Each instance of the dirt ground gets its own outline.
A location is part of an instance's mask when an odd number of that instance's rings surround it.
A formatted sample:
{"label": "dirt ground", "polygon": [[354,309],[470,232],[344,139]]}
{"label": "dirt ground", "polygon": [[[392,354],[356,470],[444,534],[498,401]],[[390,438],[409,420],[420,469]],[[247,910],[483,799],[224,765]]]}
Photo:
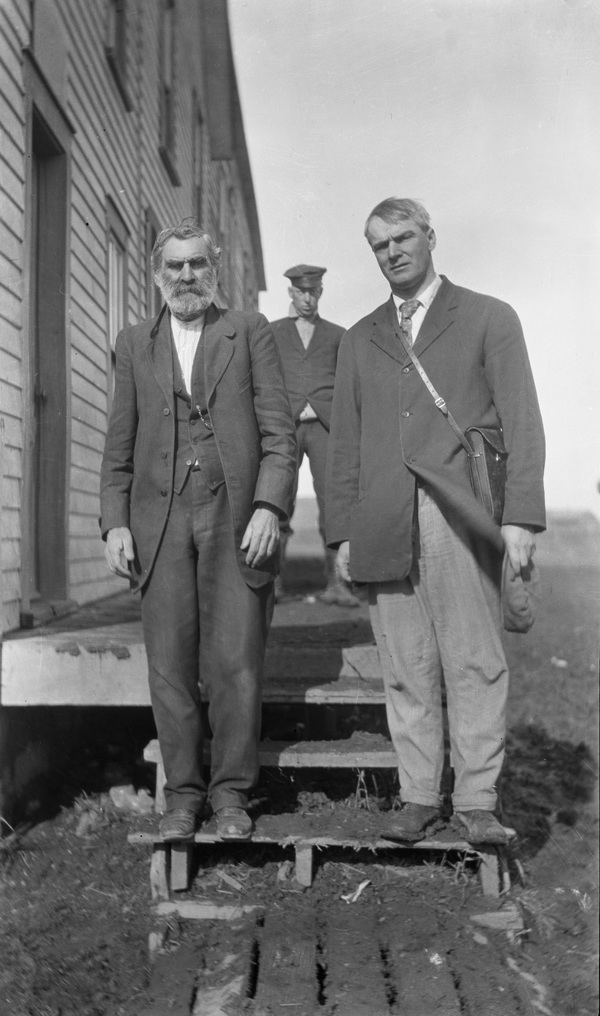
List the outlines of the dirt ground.
{"label": "dirt ground", "polygon": [[[504,822],[518,831],[509,859],[512,887],[497,899],[483,898],[475,865],[456,854],[331,849],[318,852],[313,884],[307,890],[294,881],[292,849],[256,844],[207,846],[197,852],[194,882],[186,898],[218,904],[258,905],[262,916],[238,922],[172,920],[165,950],[151,966],[147,938],[154,926],[150,906],[150,852],[128,844],[126,834],[149,823],[118,812],[107,795],[110,787],[130,781],[153,792],[153,770],[142,762],[141,750],[153,732],[146,713],[90,729],[86,744],[74,746],[55,814],[25,824],[0,843],[0,1016],[176,1016],[180,1013],[317,1014],[342,1016],[400,1014],[490,1016],[595,1016],[598,1010],[597,954],[597,611],[600,592],[597,533],[577,534],[577,553],[567,526],[540,551],[545,602],[531,635],[506,640],[513,678],[503,793]],[[263,771],[253,802],[254,815],[292,812],[351,826],[377,827],[393,804],[397,788],[389,772]],[[296,610],[296,624],[274,628],[274,641],[285,642],[284,628],[299,645],[332,644],[327,634],[356,641],[364,636],[365,608],[323,616],[328,609],[310,602],[320,578],[316,562],[296,562],[292,585],[299,599],[287,608],[287,618]],[[202,998],[215,998],[225,962],[250,948],[249,976],[237,1006],[202,1008]],[[289,999],[285,961],[287,948],[300,974],[305,961],[308,973]],[[292,717],[269,712],[270,736],[287,736]],[[354,712],[348,722],[367,730],[372,719]],[[269,983],[260,974],[270,966],[275,972]]]}

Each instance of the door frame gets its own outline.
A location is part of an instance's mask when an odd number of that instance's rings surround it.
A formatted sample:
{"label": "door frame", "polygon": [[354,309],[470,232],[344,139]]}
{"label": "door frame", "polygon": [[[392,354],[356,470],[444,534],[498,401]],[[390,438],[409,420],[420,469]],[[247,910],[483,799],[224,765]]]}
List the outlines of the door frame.
{"label": "door frame", "polygon": [[[25,91],[25,200],[23,285],[23,363],[22,382],[23,478],[21,510],[22,526],[21,557],[21,626],[31,627],[64,610],[69,602],[69,561],[68,542],[71,412],[71,348],[68,312],[70,296],[70,276],[69,269],[70,241],[71,141],[75,131],[30,51],[23,50],[23,76]],[[50,587],[34,597],[35,549],[34,528],[36,524],[34,477],[34,426],[33,405],[34,393],[32,356],[37,323],[35,319],[36,295],[32,282],[31,260],[37,230],[33,218],[36,206],[32,200],[33,174],[33,142],[34,119],[38,117],[59,155],[63,159],[61,206],[57,213],[62,241],[57,260],[62,281],[61,299],[55,305],[55,311],[64,339],[56,374],[56,384],[63,410],[60,432],[61,449],[56,485],[60,498],[59,522],[52,532],[52,539],[55,568]]]}

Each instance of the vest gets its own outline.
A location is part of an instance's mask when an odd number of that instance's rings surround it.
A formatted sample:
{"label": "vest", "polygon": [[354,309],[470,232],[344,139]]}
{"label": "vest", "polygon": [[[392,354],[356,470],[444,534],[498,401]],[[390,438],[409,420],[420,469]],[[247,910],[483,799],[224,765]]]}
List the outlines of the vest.
{"label": "vest", "polygon": [[190,472],[197,462],[210,489],[214,491],[224,482],[225,478],[213,430],[205,424],[210,424],[204,378],[204,346],[201,338],[195,355],[192,372],[192,396],[186,390],[174,342],[172,343],[176,425],[176,436],[174,490],[176,494],[181,493]]}

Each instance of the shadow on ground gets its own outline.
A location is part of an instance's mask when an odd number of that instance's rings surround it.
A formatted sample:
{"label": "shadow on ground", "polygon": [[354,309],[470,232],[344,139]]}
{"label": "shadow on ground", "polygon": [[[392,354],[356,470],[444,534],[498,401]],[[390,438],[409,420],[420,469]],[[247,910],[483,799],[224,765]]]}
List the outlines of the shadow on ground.
{"label": "shadow on ground", "polygon": [[507,753],[502,779],[502,797],[506,824],[515,828],[519,834],[518,853],[523,859],[533,857],[540,851],[551,836],[554,823],[575,827],[583,808],[593,800],[596,792],[597,776],[595,760],[588,746],[583,743],[576,744],[554,739],[542,727],[531,725],[520,725],[509,731],[507,739]]}

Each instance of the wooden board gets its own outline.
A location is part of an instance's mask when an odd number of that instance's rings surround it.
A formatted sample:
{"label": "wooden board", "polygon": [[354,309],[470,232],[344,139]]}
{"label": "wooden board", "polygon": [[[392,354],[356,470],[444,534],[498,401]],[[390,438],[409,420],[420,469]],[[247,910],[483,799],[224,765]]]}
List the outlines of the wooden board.
{"label": "wooden board", "polygon": [[[147,661],[139,621],[125,624],[71,631],[48,631],[32,635],[16,634],[5,639],[1,649],[0,702],[4,706],[64,705],[81,706],[98,705],[150,706],[147,676]],[[304,704],[384,705],[383,681],[363,679],[359,677],[342,677],[332,680],[318,675],[310,677],[286,677],[284,662],[281,671],[265,678],[262,698],[264,703]]]}
{"label": "wooden board", "polygon": [[[330,1011],[342,1013],[346,1016],[372,1016],[389,1012],[389,1007],[382,970],[382,956],[379,948],[374,915],[363,912],[359,921],[355,911],[348,906],[345,910],[338,909],[330,914],[325,939],[325,977],[323,990]],[[434,1010],[427,1016],[433,1016]]]}
{"label": "wooden board", "polygon": [[292,922],[288,914],[269,914],[260,935],[260,962],[254,1003],[257,1012],[278,1012],[288,1008],[298,1016],[313,1016],[318,1009],[316,938],[317,932],[314,915],[297,915]]}
{"label": "wooden board", "polygon": [[[298,768],[397,768],[397,755],[390,741],[376,738],[365,738],[361,746],[361,738],[351,738],[326,742],[301,741],[296,743],[271,741],[261,742],[259,749],[259,762],[262,767]],[[162,757],[158,741],[154,740],[144,748],[144,760],[162,766]],[[210,743],[206,742],[204,749],[205,762],[210,760]]]}

